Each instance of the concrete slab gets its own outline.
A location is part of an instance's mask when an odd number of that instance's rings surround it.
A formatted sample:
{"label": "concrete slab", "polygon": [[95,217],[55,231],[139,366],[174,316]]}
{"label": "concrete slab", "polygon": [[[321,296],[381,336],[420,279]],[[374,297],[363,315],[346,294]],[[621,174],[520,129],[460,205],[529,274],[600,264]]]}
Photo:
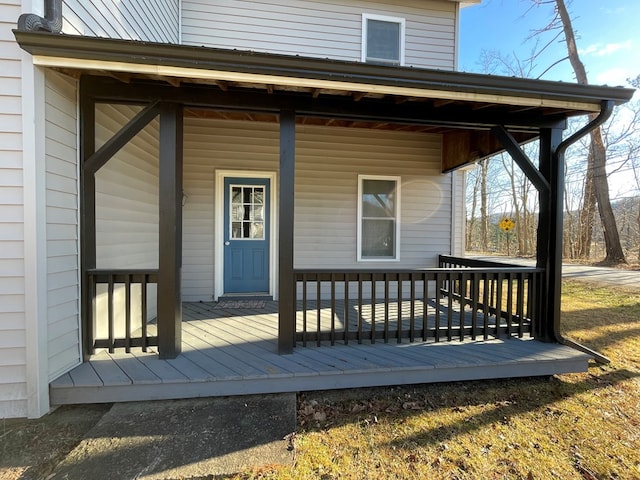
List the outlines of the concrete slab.
{"label": "concrete slab", "polygon": [[293,452],[289,450],[289,442],[283,438],[296,429],[296,394],[279,394],[236,397],[223,397],[185,400],[123,403],[115,405],[56,468],[51,478],[68,480],[133,479],[158,480],[193,478],[230,474],[266,464],[285,464],[293,462]]}

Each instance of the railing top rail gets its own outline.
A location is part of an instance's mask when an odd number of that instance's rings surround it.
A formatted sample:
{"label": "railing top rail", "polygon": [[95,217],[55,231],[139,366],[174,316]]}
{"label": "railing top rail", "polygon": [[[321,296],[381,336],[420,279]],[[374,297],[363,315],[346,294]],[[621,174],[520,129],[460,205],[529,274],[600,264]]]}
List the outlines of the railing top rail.
{"label": "railing top rail", "polygon": [[512,273],[539,273],[544,272],[544,269],[524,266],[514,267],[507,266],[505,267],[494,267],[490,268],[476,267],[431,268],[417,269],[338,269],[294,269],[294,273],[298,275],[307,274],[334,274],[338,275],[349,274],[418,274],[430,273],[435,274],[450,273],[493,273],[497,274]]}
{"label": "railing top rail", "polygon": [[132,274],[136,275],[147,274],[155,274],[159,273],[159,269],[127,269],[123,268],[111,269],[98,268],[94,269],[87,269],[86,272],[92,275],[113,275]]}
{"label": "railing top rail", "polygon": [[502,268],[508,267],[515,268],[536,268],[514,263],[510,263],[497,261],[491,261],[487,260],[453,256],[447,255],[439,255],[439,261],[442,262],[453,263],[463,265],[470,265],[491,267]]}

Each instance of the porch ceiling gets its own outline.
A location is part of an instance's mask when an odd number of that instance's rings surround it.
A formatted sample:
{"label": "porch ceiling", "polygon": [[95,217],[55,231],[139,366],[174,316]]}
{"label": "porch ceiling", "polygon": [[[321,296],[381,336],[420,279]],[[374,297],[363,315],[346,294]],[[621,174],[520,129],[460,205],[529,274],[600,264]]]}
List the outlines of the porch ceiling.
{"label": "porch ceiling", "polygon": [[382,129],[420,131],[442,134],[445,153],[444,171],[452,170],[502,150],[502,146],[490,133],[491,128],[498,125],[507,128],[519,143],[537,138],[540,128],[562,125],[568,117],[598,112],[604,100],[620,104],[629,100],[635,90],[618,87],[603,87],[425,69],[371,65],[359,62],[349,62],[199,47],[32,32],[13,31],[21,48],[32,54],[36,65],[52,68],[73,76],[92,75],[106,77],[129,87],[111,90],[136,90],[139,95],[184,102],[187,115],[258,121],[277,121],[279,109],[284,105],[295,108],[301,123]]}

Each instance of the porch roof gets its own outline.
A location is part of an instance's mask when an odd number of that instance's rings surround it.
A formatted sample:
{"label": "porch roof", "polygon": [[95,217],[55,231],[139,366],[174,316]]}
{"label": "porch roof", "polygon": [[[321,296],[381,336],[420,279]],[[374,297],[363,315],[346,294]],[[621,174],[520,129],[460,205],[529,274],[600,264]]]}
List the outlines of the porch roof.
{"label": "porch roof", "polygon": [[[536,138],[540,127],[559,124],[571,116],[600,112],[602,102],[626,103],[636,91],[628,88],[586,85],[420,68],[386,66],[363,63],[203,47],[13,30],[20,47],[33,55],[34,64],[57,69],[72,75],[90,74],[111,77],[126,83],[157,81],[176,87],[215,85],[220,92],[267,92],[270,96],[294,100],[296,112],[318,118],[332,115],[371,123],[368,128],[393,128],[397,125],[445,134],[445,149],[448,133],[453,144],[469,144],[463,152],[456,148],[442,169],[448,171],[499,151],[503,148],[488,132],[494,126],[499,125],[509,129],[518,142],[524,142]],[[339,100],[327,108],[327,99]]]}

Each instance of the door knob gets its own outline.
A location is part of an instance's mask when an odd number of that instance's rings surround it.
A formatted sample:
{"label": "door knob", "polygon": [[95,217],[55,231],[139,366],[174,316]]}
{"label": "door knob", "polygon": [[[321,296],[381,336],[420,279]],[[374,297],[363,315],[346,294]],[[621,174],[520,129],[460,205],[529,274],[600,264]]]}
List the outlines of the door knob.
{"label": "door knob", "polygon": [[230,242],[229,241],[225,241],[224,244],[225,246],[229,246],[230,244]]}

